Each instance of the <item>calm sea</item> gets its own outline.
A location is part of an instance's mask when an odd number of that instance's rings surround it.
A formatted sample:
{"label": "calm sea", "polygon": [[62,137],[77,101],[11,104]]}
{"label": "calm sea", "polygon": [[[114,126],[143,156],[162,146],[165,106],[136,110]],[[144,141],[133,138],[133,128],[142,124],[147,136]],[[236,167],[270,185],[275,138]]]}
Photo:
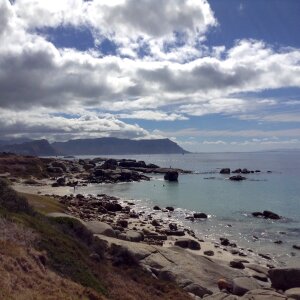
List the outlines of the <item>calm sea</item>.
{"label": "calm sea", "polygon": [[[118,158],[132,158],[166,167],[180,168],[194,171],[197,174],[180,175],[178,183],[170,183],[163,180],[162,176],[154,175],[151,181],[147,182],[100,185],[93,185],[79,189],[78,192],[95,194],[104,193],[136,201],[136,209],[150,213],[154,204],[161,207],[172,206],[176,209],[171,218],[191,228],[201,237],[211,240],[216,240],[224,236],[235,242],[242,247],[252,249],[259,252],[271,254],[277,262],[289,265],[300,264],[300,251],[292,248],[292,244],[300,244],[300,151],[287,151],[284,152],[230,153],[210,153],[175,155],[142,155],[108,156]],[[233,182],[228,179],[228,175],[220,175],[219,170],[226,167],[233,169],[240,168],[247,168],[251,170],[261,170],[260,173],[246,175],[248,180],[241,182]],[[282,220],[276,221],[253,218],[250,212],[270,210],[283,216]],[[204,212],[209,215],[209,220],[192,222],[185,220],[185,216],[194,212]],[[167,218],[167,213],[162,213],[160,217]],[[283,244],[275,244],[279,239]]]}

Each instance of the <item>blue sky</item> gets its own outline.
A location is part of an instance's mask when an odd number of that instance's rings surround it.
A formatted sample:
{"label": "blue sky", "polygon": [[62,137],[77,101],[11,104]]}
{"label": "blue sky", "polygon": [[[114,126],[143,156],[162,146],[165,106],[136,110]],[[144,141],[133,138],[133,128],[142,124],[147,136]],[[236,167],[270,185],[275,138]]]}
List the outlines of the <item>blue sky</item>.
{"label": "blue sky", "polygon": [[27,137],[54,140],[65,140],[75,138],[113,136],[125,138],[171,138],[190,151],[250,151],[285,148],[300,148],[300,18],[300,1],[294,0],[208,0],[110,0],[63,0],[17,0],[13,2],[5,0],[0,3],[0,138]]}

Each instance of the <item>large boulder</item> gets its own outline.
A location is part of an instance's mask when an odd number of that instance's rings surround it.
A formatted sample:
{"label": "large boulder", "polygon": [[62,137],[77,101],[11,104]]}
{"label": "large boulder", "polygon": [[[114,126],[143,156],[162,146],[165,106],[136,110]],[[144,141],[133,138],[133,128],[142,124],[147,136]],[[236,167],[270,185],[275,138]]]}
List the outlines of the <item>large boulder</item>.
{"label": "large boulder", "polygon": [[120,239],[129,241],[134,242],[140,242],[144,240],[144,236],[143,233],[132,230],[130,230],[125,233],[119,234],[118,237]]}
{"label": "large boulder", "polygon": [[59,178],[58,178],[56,182],[58,185],[59,186],[65,186],[66,182],[66,181],[65,177],[61,177]]}
{"label": "large boulder", "polygon": [[268,270],[268,273],[273,287],[277,289],[285,290],[293,288],[300,287],[300,268],[276,268]]}
{"label": "large boulder", "polygon": [[194,212],[193,217],[197,219],[198,218],[203,219],[207,219],[208,218],[207,214],[206,214],[202,212],[197,212],[199,213],[195,213]]}
{"label": "large boulder", "polygon": [[241,298],[236,296],[226,293],[228,292],[218,292],[204,298],[206,300],[237,300]]}
{"label": "large boulder", "polygon": [[210,290],[201,286],[201,285],[195,283],[191,283],[183,288],[183,290],[189,293],[191,293],[201,298],[205,297],[203,296],[206,295],[210,295],[214,293]]}
{"label": "large boulder", "polygon": [[118,163],[116,159],[109,159],[105,161],[101,166],[101,168],[106,169],[108,169],[115,170],[118,164]]}
{"label": "large boulder", "polygon": [[220,174],[230,174],[230,170],[231,172],[230,168],[224,168],[220,170]]}
{"label": "large boulder", "polygon": [[200,250],[201,248],[200,243],[192,239],[184,238],[185,239],[180,239],[174,242],[175,246],[178,246],[182,248],[188,248],[192,250]]}
{"label": "large boulder", "polygon": [[169,171],[164,175],[164,179],[168,181],[172,181],[174,182],[178,181],[178,172],[176,171]]}
{"label": "large boulder", "polygon": [[62,162],[60,161],[55,161],[51,163],[52,167],[61,168],[65,173],[67,170],[66,165]]}
{"label": "large boulder", "polygon": [[264,218],[269,219],[277,220],[281,218],[279,215],[271,211],[266,210],[262,212],[264,213],[263,214]]}
{"label": "large boulder", "polygon": [[262,289],[263,288],[259,289],[252,290],[248,292],[241,298],[239,299],[246,300],[286,300],[287,298],[286,296],[275,291],[271,289],[266,289],[268,288]]}
{"label": "large boulder", "polygon": [[119,203],[115,202],[109,202],[104,205],[104,206],[106,210],[113,212],[122,211],[122,207]]}
{"label": "large boulder", "polygon": [[143,161],[138,161],[138,162],[134,160],[123,160],[119,162],[119,166],[125,168],[146,168],[147,166],[145,162]]}
{"label": "large boulder", "polygon": [[242,181],[247,179],[247,178],[240,175],[234,175],[236,176],[231,176],[229,179],[232,181]]}
{"label": "large boulder", "polygon": [[282,218],[277,214],[271,211],[266,210],[262,212],[254,212],[253,211],[252,216],[257,217],[262,217],[266,219],[270,219],[277,220]]}
{"label": "large boulder", "polygon": [[260,289],[261,287],[255,279],[248,277],[238,277],[233,279],[233,294],[235,295],[242,296],[249,291],[257,289]]}
{"label": "large boulder", "polygon": [[110,237],[114,237],[116,236],[115,232],[112,227],[108,224],[98,221],[88,221],[87,223],[86,221],[86,226],[93,234],[97,234],[104,235]]}
{"label": "large boulder", "polygon": [[300,300],[300,287],[296,288],[293,288],[285,291],[285,295],[289,297],[287,298],[298,300]]}

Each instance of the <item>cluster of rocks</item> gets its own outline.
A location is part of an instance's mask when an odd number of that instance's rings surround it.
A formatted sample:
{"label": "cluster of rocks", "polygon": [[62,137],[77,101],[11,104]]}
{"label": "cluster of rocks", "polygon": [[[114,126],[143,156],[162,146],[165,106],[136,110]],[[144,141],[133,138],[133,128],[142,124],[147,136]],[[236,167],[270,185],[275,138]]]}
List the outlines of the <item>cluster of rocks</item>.
{"label": "cluster of rocks", "polygon": [[[229,177],[229,180],[234,181],[243,181],[247,179],[247,177],[241,175],[250,174],[254,174],[261,173],[261,170],[249,170],[246,168],[242,168],[244,169],[239,168],[234,170],[232,170],[229,168],[223,168],[218,172],[221,174],[229,175],[232,174],[236,174],[238,175],[233,175]],[[214,177],[209,177],[211,178],[205,178],[208,179],[214,179]],[[271,171],[267,171],[267,173],[271,173]]]}
{"label": "cluster of rocks", "polygon": [[[143,241],[149,244],[162,245],[165,240],[167,240],[168,236],[184,236],[187,232],[191,235],[196,235],[191,230],[185,229],[174,223],[170,223],[161,219],[154,219],[151,213],[147,215],[143,212],[138,213],[133,209],[134,203],[127,201],[125,206],[121,205],[118,198],[104,194],[100,194],[96,197],[91,195],[85,196],[78,194],[75,196],[72,195],[68,196],[57,197],[61,203],[65,205],[68,211],[71,215],[87,222],[93,221],[104,222],[111,227],[110,235],[120,239],[138,242]],[[174,211],[174,207],[168,207],[162,210],[167,213]],[[161,210],[159,207],[154,207],[154,210]],[[105,226],[105,230],[107,231],[107,226]]]}
{"label": "cluster of rocks", "polygon": [[[233,242],[224,237],[220,238],[220,243],[215,243],[216,251],[227,251],[237,257],[227,262],[212,261],[210,257],[215,256],[215,252],[211,250],[203,251],[204,256],[194,253],[202,249],[201,240],[196,237],[194,232],[175,223],[158,218],[155,212],[160,211],[170,215],[174,211],[173,207],[161,208],[157,206],[153,207],[153,213],[135,212],[134,203],[129,201],[120,202],[118,198],[102,194],[95,196],[85,196],[79,195],[58,197],[60,202],[64,204],[72,216],[80,219],[94,235],[103,241],[123,248],[129,251],[143,268],[159,280],[173,281],[195,298],[218,299],[287,299],[287,295],[297,294],[299,269],[281,269],[254,264],[249,258],[245,259],[247,254]],[[194,213],[193,218],[204,218],[208,216],[203,213]],[[161,247],[166,241],[173,244],[173,247]],[[187,249],[191,252],[181,252],[186,250]]]}
{"label": "cluster of rocks", "polygon": [[154,164],[147,164],[143,161],[139,161],[128,159],[115,159],[95,158],[93,159],[66,160],[60,159],[51,160],[46,167],[47,173],[56,181],[53,186],[55,187],[67,185],[74,186],[74,182],[70,182],[66,179],[74,177],[81,180],[76,184],[99,183],[109,183],[128,182],[146,180],[151,180],[146,174],[152,173],[165,175],[164,178],[168,181],[178,181],[178,177],[180,173],[190,173],[192,172],[179,169],[167,168],[161,168]]}
{"label": "cluster of rocks", "polygon": [[282,217],[277,214],[271,211],[266,210],[262,212],[252,212],[252,216],[257,217],[262,217],[262,218],[275,220],[282,219],[280,218]]}
{"label": "cluster of rocks", "polygon": [[232,170],[229,168],[222,168],[219,173],[222,174],[250,174],[259,173],[262,171],[258,170],[249,170],[246,168],[241,169],[241,168],[230,171]]}

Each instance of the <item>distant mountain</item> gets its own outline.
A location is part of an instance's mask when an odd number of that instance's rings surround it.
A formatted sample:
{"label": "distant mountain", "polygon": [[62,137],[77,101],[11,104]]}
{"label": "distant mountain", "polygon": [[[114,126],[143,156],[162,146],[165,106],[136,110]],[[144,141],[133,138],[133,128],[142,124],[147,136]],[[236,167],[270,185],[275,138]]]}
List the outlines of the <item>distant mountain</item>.
{"label": "distant mountain", "polygon": [[189,153],[174,142],[168,139],[144,140],[132,140],[128,139],[108,138],[99,138],[97,139],[82,139],[72,140],[65,142],[54,142],[52,145],[55,150],[60,153],[67,155],[106,155],[147,154],[158,154]]}
{"label": "distant mountain", "polygon": [[18,154],[26,155],[39,156],[51,156],[58,155],[58,152],[50,145],[48,141],[43,139],[44,140],[36,140],[19,144],[10,144],[2,146],[0,146],[0,152],[10,152]]}
{"label": "distant mountain", "polygon": [[32,141],[31,139],[25,138],[15,138],[11,139],[0,139],[0,146],[12,145],[17,144],[21,144],[23,143]]}

